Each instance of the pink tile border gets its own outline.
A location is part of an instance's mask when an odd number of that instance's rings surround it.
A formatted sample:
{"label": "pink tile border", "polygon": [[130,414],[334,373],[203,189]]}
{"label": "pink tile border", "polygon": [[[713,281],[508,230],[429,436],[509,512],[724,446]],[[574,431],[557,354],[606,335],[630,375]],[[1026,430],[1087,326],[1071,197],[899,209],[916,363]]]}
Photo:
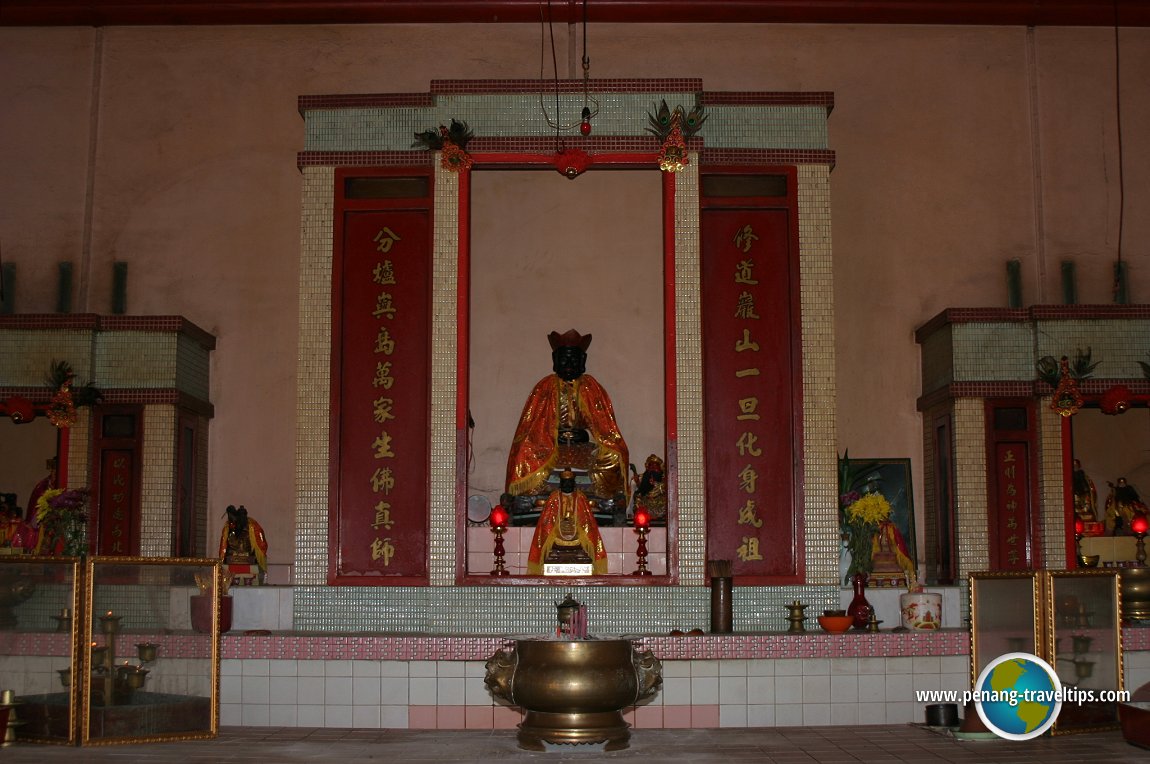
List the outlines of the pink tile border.
{"label": "pink tile border", "polygon": [[[688,636],[649,636],[636,640],[662,660],[706,660],[790,658],[964,656],[969,655],[969,635],[965,629],[946,629],[938,631],[829,634],[818,632],[800,634],[776,633]],[[390,636],[283,633],[261,636],[228,633],[221,636],[222,659],[453,661],[481,661],[511,642],[502,637],[489,636]],[[63,656],[70,652],[68,634],[0,632],[0,654]],[[165,657],[204,657],[207,644],[202,634],[132,634],[133,641],[161,643]],[[1126,627],[1122,629],[1124,651],[1150,651],[1150,628]]]}

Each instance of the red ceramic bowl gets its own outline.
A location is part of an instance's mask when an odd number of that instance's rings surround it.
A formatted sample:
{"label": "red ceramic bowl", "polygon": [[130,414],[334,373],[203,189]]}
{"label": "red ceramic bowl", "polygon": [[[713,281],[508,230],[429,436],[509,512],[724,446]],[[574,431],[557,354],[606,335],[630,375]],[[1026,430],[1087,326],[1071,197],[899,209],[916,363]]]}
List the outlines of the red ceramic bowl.
{"label": "red ceramic bowl", "polygon": [[824,615],[818,617],[818,623],[826,632],[836,634],[844,633],[850,629],[853,624],[853,617],[848,615],[838,616],[830,616]]}

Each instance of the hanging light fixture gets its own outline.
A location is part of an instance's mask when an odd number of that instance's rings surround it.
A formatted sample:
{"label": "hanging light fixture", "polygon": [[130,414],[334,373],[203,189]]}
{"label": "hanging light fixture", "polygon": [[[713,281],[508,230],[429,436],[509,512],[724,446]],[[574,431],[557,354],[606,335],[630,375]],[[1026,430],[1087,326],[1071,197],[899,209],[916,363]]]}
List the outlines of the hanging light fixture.
{"label": "hanging light fixture", "polygon": [[[583,105],[578,121],[564,122],[560,117],[560,91],[552,16],[551,0],[547,0],[546,18],[544,19],[542,5],[540,9],[541,27],[540,81],[540,108],[547,123],[556,132],[556,152],[562,151],[560,135],[562,131],[570,131],[577,128],[583,136],[588,136],[592,129],[591,121],[599,112],[599,102],[590,92],[590,61],[587,50],[587,0],[583,0],[582,15],[583,37],[582,43]],[[552,77],[554,96],[554,116],[549,113],[544,98],[542,84],[545,78],[545,40],[548,36],[550,41],[552,64]],[[542,28],[546,24],[546,31]]]}

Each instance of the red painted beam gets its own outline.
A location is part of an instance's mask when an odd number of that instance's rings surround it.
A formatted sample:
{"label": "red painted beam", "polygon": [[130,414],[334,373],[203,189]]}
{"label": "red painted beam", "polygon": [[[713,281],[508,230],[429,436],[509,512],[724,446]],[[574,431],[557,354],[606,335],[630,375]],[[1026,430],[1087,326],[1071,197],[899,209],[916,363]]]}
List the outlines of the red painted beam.
{"label": "red painted beam", "polygon": [[[882,24],[1113,26],[1117,10],[1121,26],[1150,26],[1150,0],[945,0],[586,0],[587,17],[590,22],[612,22]],[[538,23],[542,0],[0,0],[0,26],[214,25],[277,24],[508,23]],[[584,8],[582,0],[550,0],[552,20],[557,23],[581,22]]]}

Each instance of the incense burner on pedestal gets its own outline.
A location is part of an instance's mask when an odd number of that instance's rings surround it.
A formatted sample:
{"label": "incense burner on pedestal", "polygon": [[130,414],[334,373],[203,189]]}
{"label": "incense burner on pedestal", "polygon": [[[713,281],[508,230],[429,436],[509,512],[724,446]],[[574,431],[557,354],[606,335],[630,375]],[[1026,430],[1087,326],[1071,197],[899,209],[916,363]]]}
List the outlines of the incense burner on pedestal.
{"label": "incense burner on pedestal", "polygon": [[639,650],[632,640],[624,638],[588,639],[539,638],[516,640],[513,646],[499,650],[487,661],[485,682],[494,695],[521,707],[526,713],[519,727],[518,744],[522,749],[539,751],[546,750],[546,744],[575,744],[604,743],[603,750],[620,750],[629,747],[629,726],[623,719],[622,710],[655,693],[662,680],[660,661],[648,650]]}

